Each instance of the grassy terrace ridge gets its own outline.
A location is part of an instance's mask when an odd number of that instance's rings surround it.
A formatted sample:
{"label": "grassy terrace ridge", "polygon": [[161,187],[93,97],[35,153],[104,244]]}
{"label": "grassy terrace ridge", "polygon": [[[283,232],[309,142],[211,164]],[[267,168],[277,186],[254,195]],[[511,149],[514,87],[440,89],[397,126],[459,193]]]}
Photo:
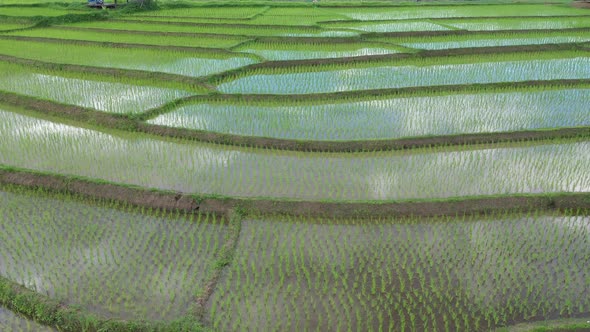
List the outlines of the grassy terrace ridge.
{"label": "grassy terrace ridge", "polygon": [[[241,96],[226,95],[206,96],[202,97],[196,96],[177,100],[143,114],[137,115],[127,115],[111,114],[77,106],[67,105],[6,92],[0,91],[0,103],[21,107],[39,114],[83,123],[87,125],[96,125],[106,128],[145,133],[157,136],[185,139],[211,143],[239,146],[248,146],[258,148],[313,152],[344,152],[377,151],[412,149],[439,146],[457,146],[545,140],[563,138],[590,138],[590,126],[584,126],[569,128],[559,128],[505,132],[465,134],[442,136],[415,137],[383,140],[325,141],[283,139],[236,135],[147,124],[144,120],[169,111],[179,106],[198,101],[240,100]],[[583,86],[589,86],[590,82],[583,81]]]}
{"label": "grassy terrace ridge", "polygon": [[186,213],[208,213],[228,217],[235,211],[248,215],[287,215],[317,217],[378,217],[382,216],[405,217],[426,217],[491,214],[495,211],[518,211],[523,212],[536,210],[579,211],[590,209],[590,193],[519,194],[465,197],[429,200],[355,202],[307,201],[261,198],[250,199],[244,198],[234,198],[217,195],[203,195],[196,193],[185,193],[145,188],[80,177],[43,172],[39,172],[0,165],[0,185],[17,186],[101,200],[121,202],[127,204],[170,211],[180,211]]}
{"label": "grassy terrace ridge", "polygon": [[[587,270],[590,200],[587,151],[590,144],[590,126],[584,101],[590,94],[590,12],[564,0],[515,3],[407,2],[321,0],[317,3],[263,1],[221,2],[158,0],[146,9],[120,0],[117,9],[95,10],[76,0],[0,0],[0,70],[6,70],[0,89],[0,169],[0,244],[0,255],[8,258],[0,267],[0,308],[59,331],[119,332],[271,330],[396,330],[485,330],[501,332],[546,331],[590,331]],[[119,277],[77,281],[76,264],[94,276],[124,268]],[[45,244],[62,235],[66,236],[63,247]],[[142,276],[148,276],[126,286],[127,273]],[[124,213],[142,218],[140,226]],[[141,252],[146,261],[133,259]]]}

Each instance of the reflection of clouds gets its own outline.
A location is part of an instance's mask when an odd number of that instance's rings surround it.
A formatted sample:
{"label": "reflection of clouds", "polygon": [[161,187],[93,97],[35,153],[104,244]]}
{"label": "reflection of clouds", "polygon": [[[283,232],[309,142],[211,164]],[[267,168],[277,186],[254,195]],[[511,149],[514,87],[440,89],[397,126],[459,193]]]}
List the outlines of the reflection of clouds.
{"label": "reflection of clouds", "polygon": [[263,57],[269,60],[288,60],[305,59],[328,58],[333,58],[348,57],[374,55],[399,53],[397,51],[392,49],[378,48],[361,48],[361,49],[345,51],[330,51],[286,50],[265,50],[247,49],[242,52],[254,53]]}
{"label": "reflection of clouds", "polygon": [[[277,197],[308,199],[345,199],[358,200],[375,199],[375,194],[384,199],[404,199],[511,193],[572,191],[578,189],[586,191],[590,188],[590,173],[584,171],[590,168],[590,142],[561,143],[466,150],[431,149],[347,154],[319,154],[253,149],[244,149],[205,144],[150,139],[142,136],[121,137],[86,129],[85,134],[71,137],[55,135],[46,140],[37,134],[6,135],[0,138],[0,163],[49,172],[59,172],[151,187],[189,192],[210,193],[232,196]],[[31,122],[44,121],[16,115],[4,118],[7,128],[18,127]]]}
{"label": "reflection of clouds", "polygon": [[590,89],[572,89],[568,90],[505,93],[487,93],[481,94],[399,98],[345,103],[283,106],[258,106],[246,104],[210,104],[204,103],[185,106],[147,121],[154,124],[252,136],[256,136],[301,139],[328,140],[397,138],[419,136],[506,131],[528,129],[578,126],[590,124],[586,102],[590,97]]}
{"label": "reflection of clouds", "polygon": [[590,58],[578,57],[580,58],[519,61],[509,61],[466,64],[454,64],[423,66],[419,67],[413,66],[357,68],[340,70],[283,74],[259,74],[243,77],[219,85],[220,91],[231,93],[263,93],[296,94],[391,88],[436,85],[483,83],[526,81],[527,80],[574,79],[590,78]]}
{"label": "reflection of clouds", "polygon": [[570,36],[571,37],[563,36],[558,36],[556,37],[524,38],[494,39],[483,39],[459,41],[412,43],[405,43],[400,45],[412,48],[433,50],[458,48],[479,47],[504,46],[519,45],[545,44],[560,43],[567,43],[584,42],[590,40],[590,37]]}
{"label": "reflection of clouds", "polygon": [[159,106],[171,100],[190,95],[187,91],[133,85],[118,83],[112,83],[86,80],[39,74],[25,73],[27,74],[14,75],[11,79],[0,78],[0,89],[41,98],[54,100],[58,102],[93,108],[99,110],[116,113],[135,113]]}

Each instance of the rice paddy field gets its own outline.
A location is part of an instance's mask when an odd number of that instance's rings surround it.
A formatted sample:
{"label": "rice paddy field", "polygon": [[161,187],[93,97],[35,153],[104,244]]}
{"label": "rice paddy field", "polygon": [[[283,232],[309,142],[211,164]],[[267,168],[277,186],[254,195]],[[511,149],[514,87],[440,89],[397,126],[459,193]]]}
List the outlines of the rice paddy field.
{"label": "rice paddy field", "polygon": [[120,1],[115,8],[93,9],[78,1],[0,0],[0,331],[417,331],[590,331],[590,6],[576,2],[354,2],[326,0],[315,2],[240,2],[165,1],[138,3]]}

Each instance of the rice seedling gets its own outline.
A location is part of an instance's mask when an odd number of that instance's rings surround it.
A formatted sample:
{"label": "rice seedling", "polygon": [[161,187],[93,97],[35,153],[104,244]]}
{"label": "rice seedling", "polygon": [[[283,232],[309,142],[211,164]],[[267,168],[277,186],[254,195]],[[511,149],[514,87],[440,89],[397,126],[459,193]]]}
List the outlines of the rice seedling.
{"label": "rice seedling", "polygon": [[176,319],[187,314],[195,298],[197,289],[206,279],[205,269],[217,250],[221,246],[226,226],[213,216],[182,216],[177,213],[131,207],[124,204],[92,205],[74,200],[65,195],[49,196],[16,191],[0,191],[0,252],[0,274],[35,291],[107,318],[158,320]]}
{"label": "rice seedling", "polygon": [[275,36],[290,33],[306,33],[313,34],[323,31],[317,27],[308,27],[286,26],[282,27],[272,26],[245,26],[240,21],[240,28],[234,26],[225,24],[187,24],[183,22],[178,23],[170,22],[163,23],[153,22],[147,23],[138,21],[136,22],[128,20],[123,21],[117,20],[109,20],[111,21],[91,22],[84,22],[67,25],[71,27],[88,28],[96,28],[118,30],[149,31],[164,32],[197,33],[219,34],[230,35],[265,36]]}
{"label": "rice seedling", "polygon": [[4,16],[9,17],[52,17],[66,15],[73,12],[61,9],[44,7],[30,7],[32,6],[16,7],[8,6],[6,7],[2,7],[0,11],[0,17]]}
{"label": "rice seedling", "polygon": [[32,25],[31,23],[27,23],[9,22],[4,22],[0,21],[0,31],[4,31],[20,29],[28,27]]}
{"label": "rice seedling", "polygon": [[150,136],[84,129],[9,112],[0,112],[0,131],[5,133],[0,141],[0,164],[41,171],[61,173],[142,186],[186,192],[242,197],[265,197],[322,200],[395,200],[520,193],[582,192],[590,190],[590,162],[586,153],[590,147],[589,141],[554,141],[543,144],[522,143],[491,148],[485,147],[430,148],[408,151],[321,154],[229,147],[205,144],[158,140]]}
{"label": "rice seedling", "polygon": [[31,71],[23,67],[4,63],[0,63],[0,70],[5,73],[0,79],[0,90],[12,92],[44,99],[49,99],[57,102],[81,106],[112,113],[140,113],[179,98],[192,95],[187,91],[159,88],[119,83],[113,83],[65,77],[55,74]]}
{"label": "rice seedling", "polygon": [[528,130],[533,129],[583,126],[590,125],[586,100],[590,100],[590,89],[572,89],[567,90],[470,94],[399,98],[364,101],[348,101],[340,103],[295,103],[291,105],[274,102],[202,103],[185,106],[147,121],[152,124],[250,136],[256,136],[308,140],[354,140],[389,139],[407,137],[446,135],[487,132]]}
{"label": "rice seedling", "polygon": [[248,40],[248,38],[236,36],[181,36],[155,35],[136,33],[116,32],[118,31],[109,32],[86,30],[67,30],[60,28],[45,28],[41,29],[27,30],[13,32],[9,35],[32,37],[52,38],[63,39],[93,41],[99,42],[120,43],[155,45],[168,46],[181,46],[207,48],[228,48],[236,45]]}
{"label": "rice seedling", "polygon": [[27,319],[19,316],[12,312],[0,306],[0,331],[13,332],[51,332],[55,331],[54,329],[38,324]]}
{"label": "rice seedling", "polygon": [[210,7],[198,6],[200,7],[170,9],[148,12],[144,12],[134,15],[137,16],[166,17],[182,17],[205,18],[238,19],[248,19],[267,10],[269,8],[264,6],[250,7],[243,6],[235,7]]}
{"label": "rice seedling", "polygon": [[439,50],[459,48],[486,47],[491,47],[521,45],[532,45],[562,43],[580,43],[590,40],[590,36],[583,32],[559,31],[551,32],[518,32],[487,34],[489,33],[463,35],[461,36],[438,36],[382,37],[370,38],[370,41],[397,44],[412,48],[434,50]]}
{"label": "rice seedling", "polygon": [[[210,303],[211,320],[214,328],[221,330],[297,331],[302,330],[426,331],[481,331],[525,321],[534,321],[585,313],[590,309],[588,281],[589,271],[585,264],[590,258],[590,218],[586,216],[548,215],[540,212],[519,215],[501,214],[485,217],[452,217],[429,220],[414,219],[394,220],[318,220],[306,218],[254,217],[243,222],[241,236],[236,249],[238,253]],[[571,312],[560,312],[560,308],[572,308]],[[572,309],[573,303],[580,305]]]}
{"label": "rice seedling", "polygon": [[259,74],[255,71],[248,76],[242,77],[219,85],[219,91],[229,93],[272,94],[302,94],[347,91],[441,85],[509,82],[539,80],[570,79],[590,78],[590,60],[586,57],[563,59],[542,59],[514,61],[504,61],[464,64],[444,64],[438,65],[430,64],[418,67],[414,65],[403,65],[401,61],[399,65],[367,68],[336,69],[331,71],[323,71],[311,72],[298,68],[286,69],[280,68],[268,69]]}
{"label": "rice seedling", "polygon": [[531,17],[526,19],[520,18],[498,18],[482,20],[441,20],[436,22],[452,26],[461,29],[477,31],[494,30],[521,30],[544,29],[562,29],[585,28],[590,27],[590,18],[586,17],[572,18],[571,17],[565,18],[554,17],[542,18],[535,18]]}
{"label": "rice seedling", "polygon": [[389,47],[387,45],[366,43],[344,43],[340,44],[320,43],[287,43],[257,42],[252,42],[233,49],[235,51],[253,53],[268,60],[289,60],[306,59],[347,57],[398,53],[402,50],[398,47],[393,46]]}
{"label": "rice seedling", "polygon": [[349,22],[337,23],[332,23],[332,22],[324,24],[321,26],[328,28],[354,29],[366,32],[397,32],[420,31],[434,31],[449,30],[448,28],[432,22],[416,21],[403,21],[397,22],[374,22],[368,23],[364,22],[354,23]]}
{"label": "rice seedling", "polygon": [[414,6],[387,8],[383,7],[347,8],[340,8],[332,10],[333,12],[344,15],[352,19],[361,20],[382,20],[405,19],[432,18],[473,17],[506,16],[550,16],[573,15],[587,15],[587,12],[582,9],[556,5],[550,6],[539,4],[515,4],[511,5],[488,5],[482,6],[464,5],[442,6]]}
{"label": "rice seedling", "polygon": [[[238,53],[206,52],[188,52],[169,50],[140,49],[136,48],[121,48],[101,46],[64,44],[0,39],[0,54],[48,62],[112,68],[139,70],[168,73],[195,77],[213,74],[255,63],[257,61]],[[159,81],[154,81],[153,84],[159,84]]]}

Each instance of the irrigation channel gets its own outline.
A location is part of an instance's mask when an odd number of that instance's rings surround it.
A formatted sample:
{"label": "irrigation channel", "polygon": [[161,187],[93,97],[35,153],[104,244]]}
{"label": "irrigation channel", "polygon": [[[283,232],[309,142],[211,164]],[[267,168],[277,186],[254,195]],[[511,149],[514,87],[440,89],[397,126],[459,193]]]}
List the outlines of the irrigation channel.
{"label": "irrigation channel", "polygon": [[0,331],[590,331],[590,9],[570,1],[513,3],[419,2],[261,2],[213,4],[196,1],[118,4],[114,9],[96,10],[72,0],[0,0]]}

